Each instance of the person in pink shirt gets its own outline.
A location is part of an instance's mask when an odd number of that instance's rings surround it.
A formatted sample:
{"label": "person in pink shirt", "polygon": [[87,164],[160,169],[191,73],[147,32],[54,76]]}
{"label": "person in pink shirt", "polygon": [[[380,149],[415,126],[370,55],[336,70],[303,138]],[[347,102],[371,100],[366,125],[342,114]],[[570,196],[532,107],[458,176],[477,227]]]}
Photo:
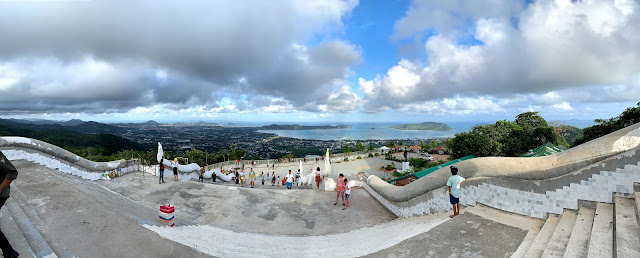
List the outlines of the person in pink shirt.
{"label": "person in pink shirt", "polygon": [[344,176],[341,172],[337,181],[336,188],[337,195],[336,196],[336,200],[333,205],[337,205],[338,200],[341,195],[342,197],[343,206],[345,205],[344,192]]}

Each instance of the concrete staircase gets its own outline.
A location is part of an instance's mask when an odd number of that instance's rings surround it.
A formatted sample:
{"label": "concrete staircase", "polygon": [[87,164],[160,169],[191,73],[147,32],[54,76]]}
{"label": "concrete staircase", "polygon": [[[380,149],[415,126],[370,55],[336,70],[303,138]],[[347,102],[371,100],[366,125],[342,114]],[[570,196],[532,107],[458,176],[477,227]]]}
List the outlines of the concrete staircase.
{"label": "concrete staircase", "polygon": [[596,257],[600,258],[613,257],[621,258],[626,257],[640,257],[640,230],[638,216],[640,212],[640,192],[628,195],[615,194],[612,203],[587,203],[579,208],[577,212],[572,210],[565,210],[561,216],[550,215],[523,257]]}
{"label": "concrete staircase", "polygon": [[0,211],[0,227],[14,249],[19,252],[20,257],[44,257],[51,258],[58,257],[53,251],[38,229],[33,225],[39,225],[25,213],[25,209],[22,204],[18,204],[16,197],[19,196],[17,187],[12,186],[12,195],[7,201]]}

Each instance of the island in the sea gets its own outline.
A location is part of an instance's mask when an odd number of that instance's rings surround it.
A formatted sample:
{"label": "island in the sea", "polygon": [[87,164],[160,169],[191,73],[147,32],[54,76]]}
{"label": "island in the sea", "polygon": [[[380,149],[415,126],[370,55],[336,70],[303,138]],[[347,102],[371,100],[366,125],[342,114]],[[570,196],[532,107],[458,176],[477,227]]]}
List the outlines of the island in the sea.
{"label": "island in the sea", "polygon": [[273,124],[269,125],[266,125],[258,128],[261,130],[305,130],[326,129],[340,129],[349,128],[352,126],[348,125],[317,125],[305,126],[296,124],[288,125],[284,125]]}
{"label": "island in the sea", "polygon": [[446,124],[442,123],[432,122],[423,122],[425,123],[407,124],[398,125],[390,126],[389,128],[401,130],[414,130],[435,131],[452,131],[453,129]]}

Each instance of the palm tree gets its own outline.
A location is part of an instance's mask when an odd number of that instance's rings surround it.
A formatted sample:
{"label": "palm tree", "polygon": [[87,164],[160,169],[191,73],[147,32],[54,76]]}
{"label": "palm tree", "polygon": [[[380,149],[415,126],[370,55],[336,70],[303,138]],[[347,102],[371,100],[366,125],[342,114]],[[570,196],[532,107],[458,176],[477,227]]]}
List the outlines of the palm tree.
{"label": "palm tree", "polygon": [[358,142],[357,141],[356,148],[358,152],[362,152],[365,148],[362,143]]}
{"label": "palm tree", "polygon": [[370,143],[367,147],[367,151],[370,153],[374,151],[375,149],[375,147],[371,144]]}
{"label": "palm tree", "polygon": [[421,141],[419,147],[420,145],[420,150],[423,152],[427,152],[428,148],[428,144],[427,146],[423,141]]}

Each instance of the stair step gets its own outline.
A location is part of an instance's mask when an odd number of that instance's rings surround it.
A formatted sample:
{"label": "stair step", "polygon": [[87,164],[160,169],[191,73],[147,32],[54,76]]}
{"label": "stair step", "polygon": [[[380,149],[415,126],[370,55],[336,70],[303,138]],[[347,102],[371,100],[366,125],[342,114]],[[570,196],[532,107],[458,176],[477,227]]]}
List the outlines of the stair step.
{"label": "stair step", "polygon": [[542,228],[538,234],[529,248],[525,257],[541,257],[559,222],[560,218],[554,215],[549,215],[549,216]]}
{"label": "stair step", "polygon": [[587,257],[587,250],[589,243],[589,237],[591,234],[592,227],[595,214],[595,209],[591,208],[584,207],[580,207],[569,241],[567,244],[565,253],[564,257]]}
{"label": "stair step", "polygon": [[563,257],[573,229],[576,222],[577,214],[576,212],[567,210],[563,214],[550,239],[541,257]]}
{"label": "stair step", "polygon": [[608,203],[597,203],[594,217],[593,226],[591,232],[587,257],[592,258],[606,258],[613,257],[613,205]]}
{"label": "stair step", "polygon": [[[14,250],[18,251],[21,257],[35,257],[35,255],[30,247],[27,242],[23,234],[18,227],[15,221],[11,216],[6,207],[2,207],[0,210],[0,229],[2,229],[2,232],[8,240]],[[0,253],[2,253],[1,249]]]}
{"label": "stair step", "polygon": [[18,205],[13,198],[9,198],[4,206],[7,206],[9,212],[16,222],[20,230],[24,236],[27,242],[37,257],[57,257],[39,232],[34,226],[27,216]]}
{"label": "stair step", "polygon": [[634,200],[627,198],[615,197],[615,231],[616,253],[617,257],[640,257],[640,229],[638,226],[634,205]]}

